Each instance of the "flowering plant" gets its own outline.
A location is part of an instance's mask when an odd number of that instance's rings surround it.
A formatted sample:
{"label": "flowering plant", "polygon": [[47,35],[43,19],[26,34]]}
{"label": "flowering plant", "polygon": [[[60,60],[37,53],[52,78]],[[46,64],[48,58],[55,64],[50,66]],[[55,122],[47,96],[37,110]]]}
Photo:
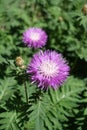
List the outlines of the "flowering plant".
{"label": "flowering plant", "polygon": [[15,0],[17,1],[9,0],[1,0],[0,3],[0,130],[85,130],[87,126],[87,86],[87,73],[86,69],[87,63],[86,64],[87,58],[87,0],[79,0],[75,1],[71,0],[66,1],[64,0],[28,0]]}

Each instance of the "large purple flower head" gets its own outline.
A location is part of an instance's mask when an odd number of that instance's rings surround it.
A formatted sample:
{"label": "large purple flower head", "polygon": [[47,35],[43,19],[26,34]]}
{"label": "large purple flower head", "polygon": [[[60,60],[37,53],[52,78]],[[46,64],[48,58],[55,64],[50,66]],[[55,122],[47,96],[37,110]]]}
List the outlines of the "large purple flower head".
{"label": "large purple flower head", "polygon": [[70,68],[69,67],[66,61],[62,56],[62,55],[54,51],[53,51],[48,50],[44,52],[42,51],[41,51],[33,56],[33,57],[29,65],[28,64],[27,74],[28,72],[31,76],[32,83],[33,82],[35,82],[39,85],[37,86],[43,89],[48,89],[46,88],[51,87],[55,89],[61,85],[67,78],[68,77]]}
{"label": "large purple flower head", "polygon": [[34,28],[30,28],[26,30],[23,34],[23,41],[25,44],[26,45],[29,47],[38,48],[40,48],[46,44],[47,40],[47,35],[45,31],[40,28],[36,28],[32,27]]}

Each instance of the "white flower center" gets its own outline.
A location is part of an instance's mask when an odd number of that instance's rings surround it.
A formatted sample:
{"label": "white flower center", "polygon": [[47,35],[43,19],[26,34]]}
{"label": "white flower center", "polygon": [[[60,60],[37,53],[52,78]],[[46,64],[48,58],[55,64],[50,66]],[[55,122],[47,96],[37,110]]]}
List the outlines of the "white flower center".
{"label": "white flower center", "polygon": [[56,65],[57,64],[51,61],[45,61],[41,64],[40,68],[40,72],[44,74],[45,76],[49,76],[50,77],[54,75],[58,72],[58,66]]}
{"label": "white flower center", "polygon": [[40,34],[35,32],[31,32],[30,34],[30,38],[35,41],[39,40],[40,38]]}

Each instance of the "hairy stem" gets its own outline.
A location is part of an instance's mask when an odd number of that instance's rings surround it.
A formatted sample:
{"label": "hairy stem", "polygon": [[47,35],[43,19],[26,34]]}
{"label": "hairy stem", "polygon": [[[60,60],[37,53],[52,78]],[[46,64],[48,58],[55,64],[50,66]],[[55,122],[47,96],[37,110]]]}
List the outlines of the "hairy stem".
{"label": "hairy stem", "polygon": [[24,82],[24,86],[26,98],[26,102],[28,103],[28,94],[27,89],[26,82]]}

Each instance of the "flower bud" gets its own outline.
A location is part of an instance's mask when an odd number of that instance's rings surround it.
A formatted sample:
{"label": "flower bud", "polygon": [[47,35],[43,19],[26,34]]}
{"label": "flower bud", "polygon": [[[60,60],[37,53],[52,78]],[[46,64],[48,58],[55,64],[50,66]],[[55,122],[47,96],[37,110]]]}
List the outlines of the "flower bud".
{"label": "flower bud", "polygon": [[87,4],[85,4],[82,9],[83,13],[86,14],[87,14]]}
{"label": "flower bud", "polygon": [[63,17],[61,16],[57,19],[61,22],[63,21]]}
{"label": "flower bud", "polygon": [[16,65],[20,67],[23,66],[24,62],[24,60],[19,56],[15,58],[17,59],[15,61]]}
{"label": "flower bud", "polygon": [[23,65],[19,67],[22,69],[22,70],[26,68],[26,67],[27,66]]}

